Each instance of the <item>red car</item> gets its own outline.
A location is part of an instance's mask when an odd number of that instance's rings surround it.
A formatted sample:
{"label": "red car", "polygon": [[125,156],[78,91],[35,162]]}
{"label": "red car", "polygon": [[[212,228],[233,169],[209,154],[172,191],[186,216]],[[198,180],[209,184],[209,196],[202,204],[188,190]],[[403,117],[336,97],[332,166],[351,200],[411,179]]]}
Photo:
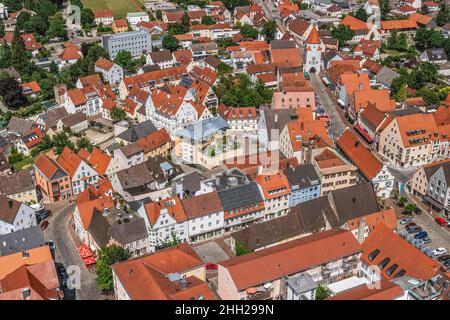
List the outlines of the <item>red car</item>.
{"label": "red car", "polygon": [[440,225],[441,226],[447,226],[447,223],[445,219],[439,217],[435,219],[436,223]]}
{"label": "red car", "polygon": [[48,227],[49,223],[47,220],[45,220],[40,223],[41,230],[44,230]]}
{"label": "red car", "polygon": [[218,269],[218,265],[216,264],[211,263],[207,263],[205,267],[207,270],[214,270]]}

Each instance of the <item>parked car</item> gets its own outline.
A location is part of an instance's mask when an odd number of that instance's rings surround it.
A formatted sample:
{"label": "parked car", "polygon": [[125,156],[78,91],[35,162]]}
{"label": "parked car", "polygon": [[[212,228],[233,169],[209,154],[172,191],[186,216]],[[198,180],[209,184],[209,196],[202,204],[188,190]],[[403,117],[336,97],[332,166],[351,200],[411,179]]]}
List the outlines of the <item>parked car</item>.
{"label": "parked car", "polygon": [[418,207],[416,207],[415,211],[414,211],[416,215],[421,215],[422,214],[422,210]]}
{"label": "parked car", "polygon": [[422,239],[427,237],[428,235],[429,234],[425,231],[421,231],[417,233],[414,237],[416,239]]}
{"label": "parked car", "polygon": [[40,223],[41,230],[44,230],[48,227],[49,223],[47,220],[45,220]]}
{"label": "parked car", "polygon": [[217,266],[219,265],[211,263],[207,263],[205,267],[207,270],[215,270],[219,267]]}
{"label": "parked car", "polygon": [[447,255],[442,255],[436,259],[440,262],[445,262],[450,260],[450,255],[445,254]]}
{"label": "parked car", "polygon": [[424,230],[420,227],[416,225],[413,225],[409,226],[409,224],[406,228],[407,232],[411,234],[414,233],[418,233],[423,231]]}
{"label": "parked car", "polygon": [[447,253],[447,250],[445,248],[441,247],[440,247],[438,248],[437,248],[434,250],[432,252],[434,256],[439,256],[443,255]]}
{"label": "parked car", "polygon": [[425,244],[432,242],[431,241],[431,239],[427,237],[423,239],[420,240]]}
{"label": "parked car", "polygon": [[401,225],[410,224],[408,223],[412,222],[412,218],[405,218],[401,220],[400,219],[400,223]]}
{"label": "parked car", "polygon": [[450,260],[447,260],[443,265],[446,267],[450,267]]}
{"label": "parked car", "polygon": [[435,222],[441,226],[447,226],[447,221],[443,218],[442,218],[439,217],[435,219]]}

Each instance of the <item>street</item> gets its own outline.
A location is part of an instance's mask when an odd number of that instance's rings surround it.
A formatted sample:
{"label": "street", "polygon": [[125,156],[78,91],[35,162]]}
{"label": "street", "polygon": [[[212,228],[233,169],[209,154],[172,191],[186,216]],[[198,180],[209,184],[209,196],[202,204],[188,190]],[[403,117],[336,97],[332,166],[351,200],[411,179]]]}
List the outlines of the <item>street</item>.
{"label": "street", "polygon": [[329,131],[330,135],[333,140],[338,138],[345,130],[346,126],[341,116],[335,108],[338,108],[337,104],[333,102],[332,98],[328,95],[327,89],[318,74],[311,74],[310,81],[312,86],[315,90],[315,92],[319,99],[322,107],[328,115],[330,122]]}
{"label": "street", "polygon": [[69,224],[75,205],[74,203],[70,204],[66,201],[64,201],[65,206],[60,210],[53,208],[54,205],[46,205],[46,207],[53,211],[53,215],[49,220],[49,225],[44,232],[44,235],[47,241],[53,240],[55,247],[55,263],[61,263],[66,268],[70,277],[70,266],[77,266],[80,270],[80,288],[75,290],[75,297],[69,297],[79,300],[103,300],[104,298],[96,286],[95,279],[95,275],[87,270],[82,261],[77,251],[74,241],[70,235]]}

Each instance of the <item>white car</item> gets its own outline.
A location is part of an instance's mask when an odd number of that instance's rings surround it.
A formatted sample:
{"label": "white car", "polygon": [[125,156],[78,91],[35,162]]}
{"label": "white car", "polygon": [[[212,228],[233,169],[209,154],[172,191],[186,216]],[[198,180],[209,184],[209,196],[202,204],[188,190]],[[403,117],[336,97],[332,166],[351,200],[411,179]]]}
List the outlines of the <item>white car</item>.
{"label": "white car", "polygon": [[445,248],[441,247],[438,248],[432,251],[433,256],[439,256],[447,253],[447,250]]}

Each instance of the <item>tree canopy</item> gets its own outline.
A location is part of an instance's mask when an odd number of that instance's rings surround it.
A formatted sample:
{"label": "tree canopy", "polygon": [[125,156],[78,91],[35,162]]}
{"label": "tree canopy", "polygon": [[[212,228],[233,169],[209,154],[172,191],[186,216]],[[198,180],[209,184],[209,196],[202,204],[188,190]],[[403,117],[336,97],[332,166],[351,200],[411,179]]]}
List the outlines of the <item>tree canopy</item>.
{"label": "tree canopy", "polygon": [[333,29],[331,32],[332,37],[333,37],[339,41],[339,45],[344,47],[346,43],[354,37],[355,34],[356,33],[352,30],[347,26],[341,24],[339,27]]}
{"label": "tree canopy", "polygon": [[258,30],[252,26],[247,24],[245,24],[240,28],[240,32],[244,38],[249,38],[256,39],[258,36]]}
{"label": "tree canopy", "polygon": [[100,290],[107,291],[113,289],[113,282],[112,271],[111,266],[115,263],[127,260],[132,256],[129,250],[117,245],[112,245],[105,248],[101,248],[98,252],[96,263],[96,280],[97,286]]}
{"label": "tree canopy", "polygon": [[215,87],[215,91],[218,97],[220,102],[228,106],[253,106],[258,107],[266,104],[270,104],[272,99],[272,91],[264,87],[264,85],[260,82],[254,82],[247,74],[239,74],[235,76],[230,75],[222,76],[219,85]]}

